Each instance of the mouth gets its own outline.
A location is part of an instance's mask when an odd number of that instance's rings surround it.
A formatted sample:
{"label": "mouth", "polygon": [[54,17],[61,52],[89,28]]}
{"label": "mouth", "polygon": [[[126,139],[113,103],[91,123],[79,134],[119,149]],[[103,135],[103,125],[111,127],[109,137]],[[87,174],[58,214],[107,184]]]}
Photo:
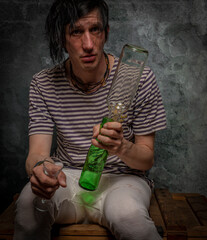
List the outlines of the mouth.
{"label": "mouth", "polygon": [[85,63],[91,63],[95,61],[96,59],[96,55],[91,55],[93,54],[89,55],[86,55],[81,57],[81,60]]}

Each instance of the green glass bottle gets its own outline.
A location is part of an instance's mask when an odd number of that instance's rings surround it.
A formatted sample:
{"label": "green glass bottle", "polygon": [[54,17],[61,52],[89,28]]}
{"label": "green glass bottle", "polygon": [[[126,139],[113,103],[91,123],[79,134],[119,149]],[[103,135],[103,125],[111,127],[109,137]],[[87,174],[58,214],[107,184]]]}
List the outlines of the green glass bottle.
{"label": "green glass bottle", "polygon": [[[104,166],[108,156],[108,154],[107,150],[101,149],[92,145],[91,145],[88,152],[84,166],[79,181],[80,186],[85,189],[90,190],[94,190],[98,187],[99,183],[102,173]],[[100,130],[106,122],[108,122],[112,121],[110,118],[104,117],[100,126]]]}
{"label": "green glass bottle", "polygon": [[[130,107],[135,95],[137,94],[138,87],[142,74],[148,55],[148,51],[142,48],[133,45],[125,44],[122,49],[118,64],[107,98],[107,103],[109,112],[108,117],[103,118],[101,125],[101,129],[105,123],[111,121],[118,122],[122,122],[127,116],[127,112]],[[89,150],[87,156],[79,181],[80,186],[85,189],[90,190],[95,190],[98,186],[106,160],[107,160],[108,152],[105,150],[98,148],[93,145],[91,145]]]}

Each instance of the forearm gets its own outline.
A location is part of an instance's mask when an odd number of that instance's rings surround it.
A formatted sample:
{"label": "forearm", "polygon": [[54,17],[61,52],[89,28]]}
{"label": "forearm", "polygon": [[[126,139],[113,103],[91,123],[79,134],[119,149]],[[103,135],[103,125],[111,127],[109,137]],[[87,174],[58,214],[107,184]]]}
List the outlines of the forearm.
{"label": "forearm", "polygon": [[26,171],[29,177],[30,175],[31,177],[33,167],[34,167],[36,163],[45,159],[45,158],[50,156],[50,153],[52,141],[52,135],[37,134],[35,135],[30,136],[29,141],[29,153],[26,162]]}
{"label": "forearm", "polygon": [[133,143],[125,139],[123,139],[122,142],[122,144],[119,150],[116,155],[128,166],[131,168],[145,171],[150,169],[153,165],[154,161],[154,150],[149,147],[148,145],[141,143]]}

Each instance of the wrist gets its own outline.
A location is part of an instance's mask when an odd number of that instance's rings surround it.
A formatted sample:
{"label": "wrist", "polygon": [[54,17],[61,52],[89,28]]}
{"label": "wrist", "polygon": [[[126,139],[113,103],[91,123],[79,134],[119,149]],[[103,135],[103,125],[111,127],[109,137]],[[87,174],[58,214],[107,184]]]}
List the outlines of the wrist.
{"label": "wrist", "polygon": [[42,165],[43,164],[45,160],[43,160],[36,162],[36,163],[33,167],[33,169],[38,166]]}
{"label": "wrist", "polygon": [[32,172],[34,168],[43,164],[45,160],[43,160],[36,162],[36,163],[31,169],[28,173],[28,178],[30,179],[33,174],[32,173]]}

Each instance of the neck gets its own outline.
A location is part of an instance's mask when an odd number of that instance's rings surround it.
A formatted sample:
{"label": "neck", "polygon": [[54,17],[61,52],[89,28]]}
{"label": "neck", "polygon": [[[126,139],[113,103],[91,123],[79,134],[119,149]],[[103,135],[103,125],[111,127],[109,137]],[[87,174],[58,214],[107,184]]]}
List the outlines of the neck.
{"label": "neck", "polygon": [[80,71],[77,75],[74,71],[73,66],[71,62],[69,62],[69,78],[70,78],[73,85],[77,88],[83,92],[88,93],[94,92],[95,91],[100,87],[106,84],[105,83],[105,82],[108,77],[110,69],[109,65],[109,61],[108,56],[104,53],[102,58],[97,69],[94,69],[90,71],[86,71],[82,72]]}

